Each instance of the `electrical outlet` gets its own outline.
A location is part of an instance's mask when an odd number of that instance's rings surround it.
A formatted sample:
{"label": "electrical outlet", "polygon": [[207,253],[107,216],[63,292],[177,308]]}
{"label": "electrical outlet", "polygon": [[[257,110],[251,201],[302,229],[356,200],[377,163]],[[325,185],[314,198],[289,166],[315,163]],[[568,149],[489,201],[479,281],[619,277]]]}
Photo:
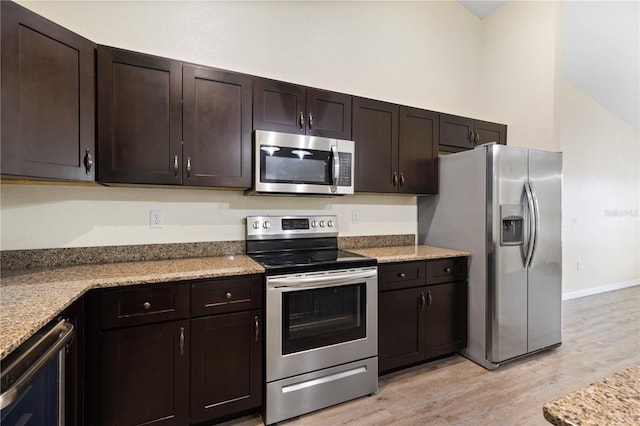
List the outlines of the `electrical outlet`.
{"label": "electrical outlet", "polygon": [[162,228],[163,224],[163,211],[161,210],[150,210],[150,227],[153,228]]}
{"label": "electrical outlet", "polygon": [[360,212],[357,210],[353,210],[352,213],[352,223],[355,224],[356,224],[360,223]]}

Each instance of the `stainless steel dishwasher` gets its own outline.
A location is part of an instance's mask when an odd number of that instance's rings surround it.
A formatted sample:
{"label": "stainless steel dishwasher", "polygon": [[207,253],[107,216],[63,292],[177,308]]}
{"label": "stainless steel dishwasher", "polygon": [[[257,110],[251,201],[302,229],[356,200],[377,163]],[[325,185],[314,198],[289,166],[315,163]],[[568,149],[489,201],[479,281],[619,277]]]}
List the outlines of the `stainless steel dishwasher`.
{"label": "stainless steel dishwasher", "polygon": [[65,320],[51,323],[42,329],[0,362],[0,382],[1,386],[0,403],[0,424],[8,426],[21,425],[60,426],[65,424],[65,415],[64,411],[65,401],[65,354],[67,345],[71,342],[74,334],[74,326]]}

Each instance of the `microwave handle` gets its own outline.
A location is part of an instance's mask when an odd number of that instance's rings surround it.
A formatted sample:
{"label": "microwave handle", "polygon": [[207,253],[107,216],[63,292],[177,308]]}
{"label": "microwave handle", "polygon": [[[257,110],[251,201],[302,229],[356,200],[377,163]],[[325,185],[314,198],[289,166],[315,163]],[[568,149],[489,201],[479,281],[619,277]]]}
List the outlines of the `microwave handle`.
{"label": "microwave handle", "polygon": [[331,148],[333,164],[333,183],[331,189],[333,193],[337,192],[338,181],[340,174],[340,168],[339,155],[338,150],[336,145],[332,145]]}

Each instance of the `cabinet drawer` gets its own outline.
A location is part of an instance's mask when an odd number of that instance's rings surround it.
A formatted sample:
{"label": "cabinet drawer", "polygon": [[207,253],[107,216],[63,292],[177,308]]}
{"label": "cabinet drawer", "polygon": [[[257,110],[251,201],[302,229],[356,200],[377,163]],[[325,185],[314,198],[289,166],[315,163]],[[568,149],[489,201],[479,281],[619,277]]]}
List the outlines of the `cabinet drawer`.
{"label": "cabinet drawer", "polygon": [[426,266],[427,270],[426,278],[427,280],[427,284],[435,284],[463,280],[467,279],[467,257],[457,257],[438,260],[428,261]]}
{"label": "cabinet drawer", "polygon": [[383,264],[378,266],[379,274],[379,291],[391,290],[396,289],[413,287],[425,284],[425,261],[417,261],[415,262],[406,262],[390,264]]}
{"label": "cabinet drawer", "polygon": [[99,309],[100,325],[103,329],[145,324],[189,317],[189,309],[188,286],[183,284],[172,284],[141,288],[129,288],[125,290],[106,291],[100,295]]}
{"label": "cabinet drawer", "polygon": [[263,281],[261,276],[252,276],[239,278],[211,280],[194,283],[191,286],[192,316],[200,316],[254,309],[260,309],[262,306],[262,299]]}

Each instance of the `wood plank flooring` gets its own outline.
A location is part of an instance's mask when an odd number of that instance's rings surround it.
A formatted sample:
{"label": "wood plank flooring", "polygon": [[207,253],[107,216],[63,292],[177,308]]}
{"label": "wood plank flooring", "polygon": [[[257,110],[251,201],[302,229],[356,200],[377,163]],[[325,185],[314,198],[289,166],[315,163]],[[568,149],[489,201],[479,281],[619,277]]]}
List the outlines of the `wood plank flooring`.
{"label": "wood plank flooring", "polygon": [[[640,362],[640,285],[629,288],[563,302],[563,343],[560,347],[504,365],[495,371],[489,371],[458,355],[380,377],[378,394],[361,398],[283,422],[286,426],[313,425],[488,425],[550,425],[543,419],[542,408],[545,403],[620,370]],[[225,423],[225,426],[253,426],[262,424],[262,418],[257,414]]]}

